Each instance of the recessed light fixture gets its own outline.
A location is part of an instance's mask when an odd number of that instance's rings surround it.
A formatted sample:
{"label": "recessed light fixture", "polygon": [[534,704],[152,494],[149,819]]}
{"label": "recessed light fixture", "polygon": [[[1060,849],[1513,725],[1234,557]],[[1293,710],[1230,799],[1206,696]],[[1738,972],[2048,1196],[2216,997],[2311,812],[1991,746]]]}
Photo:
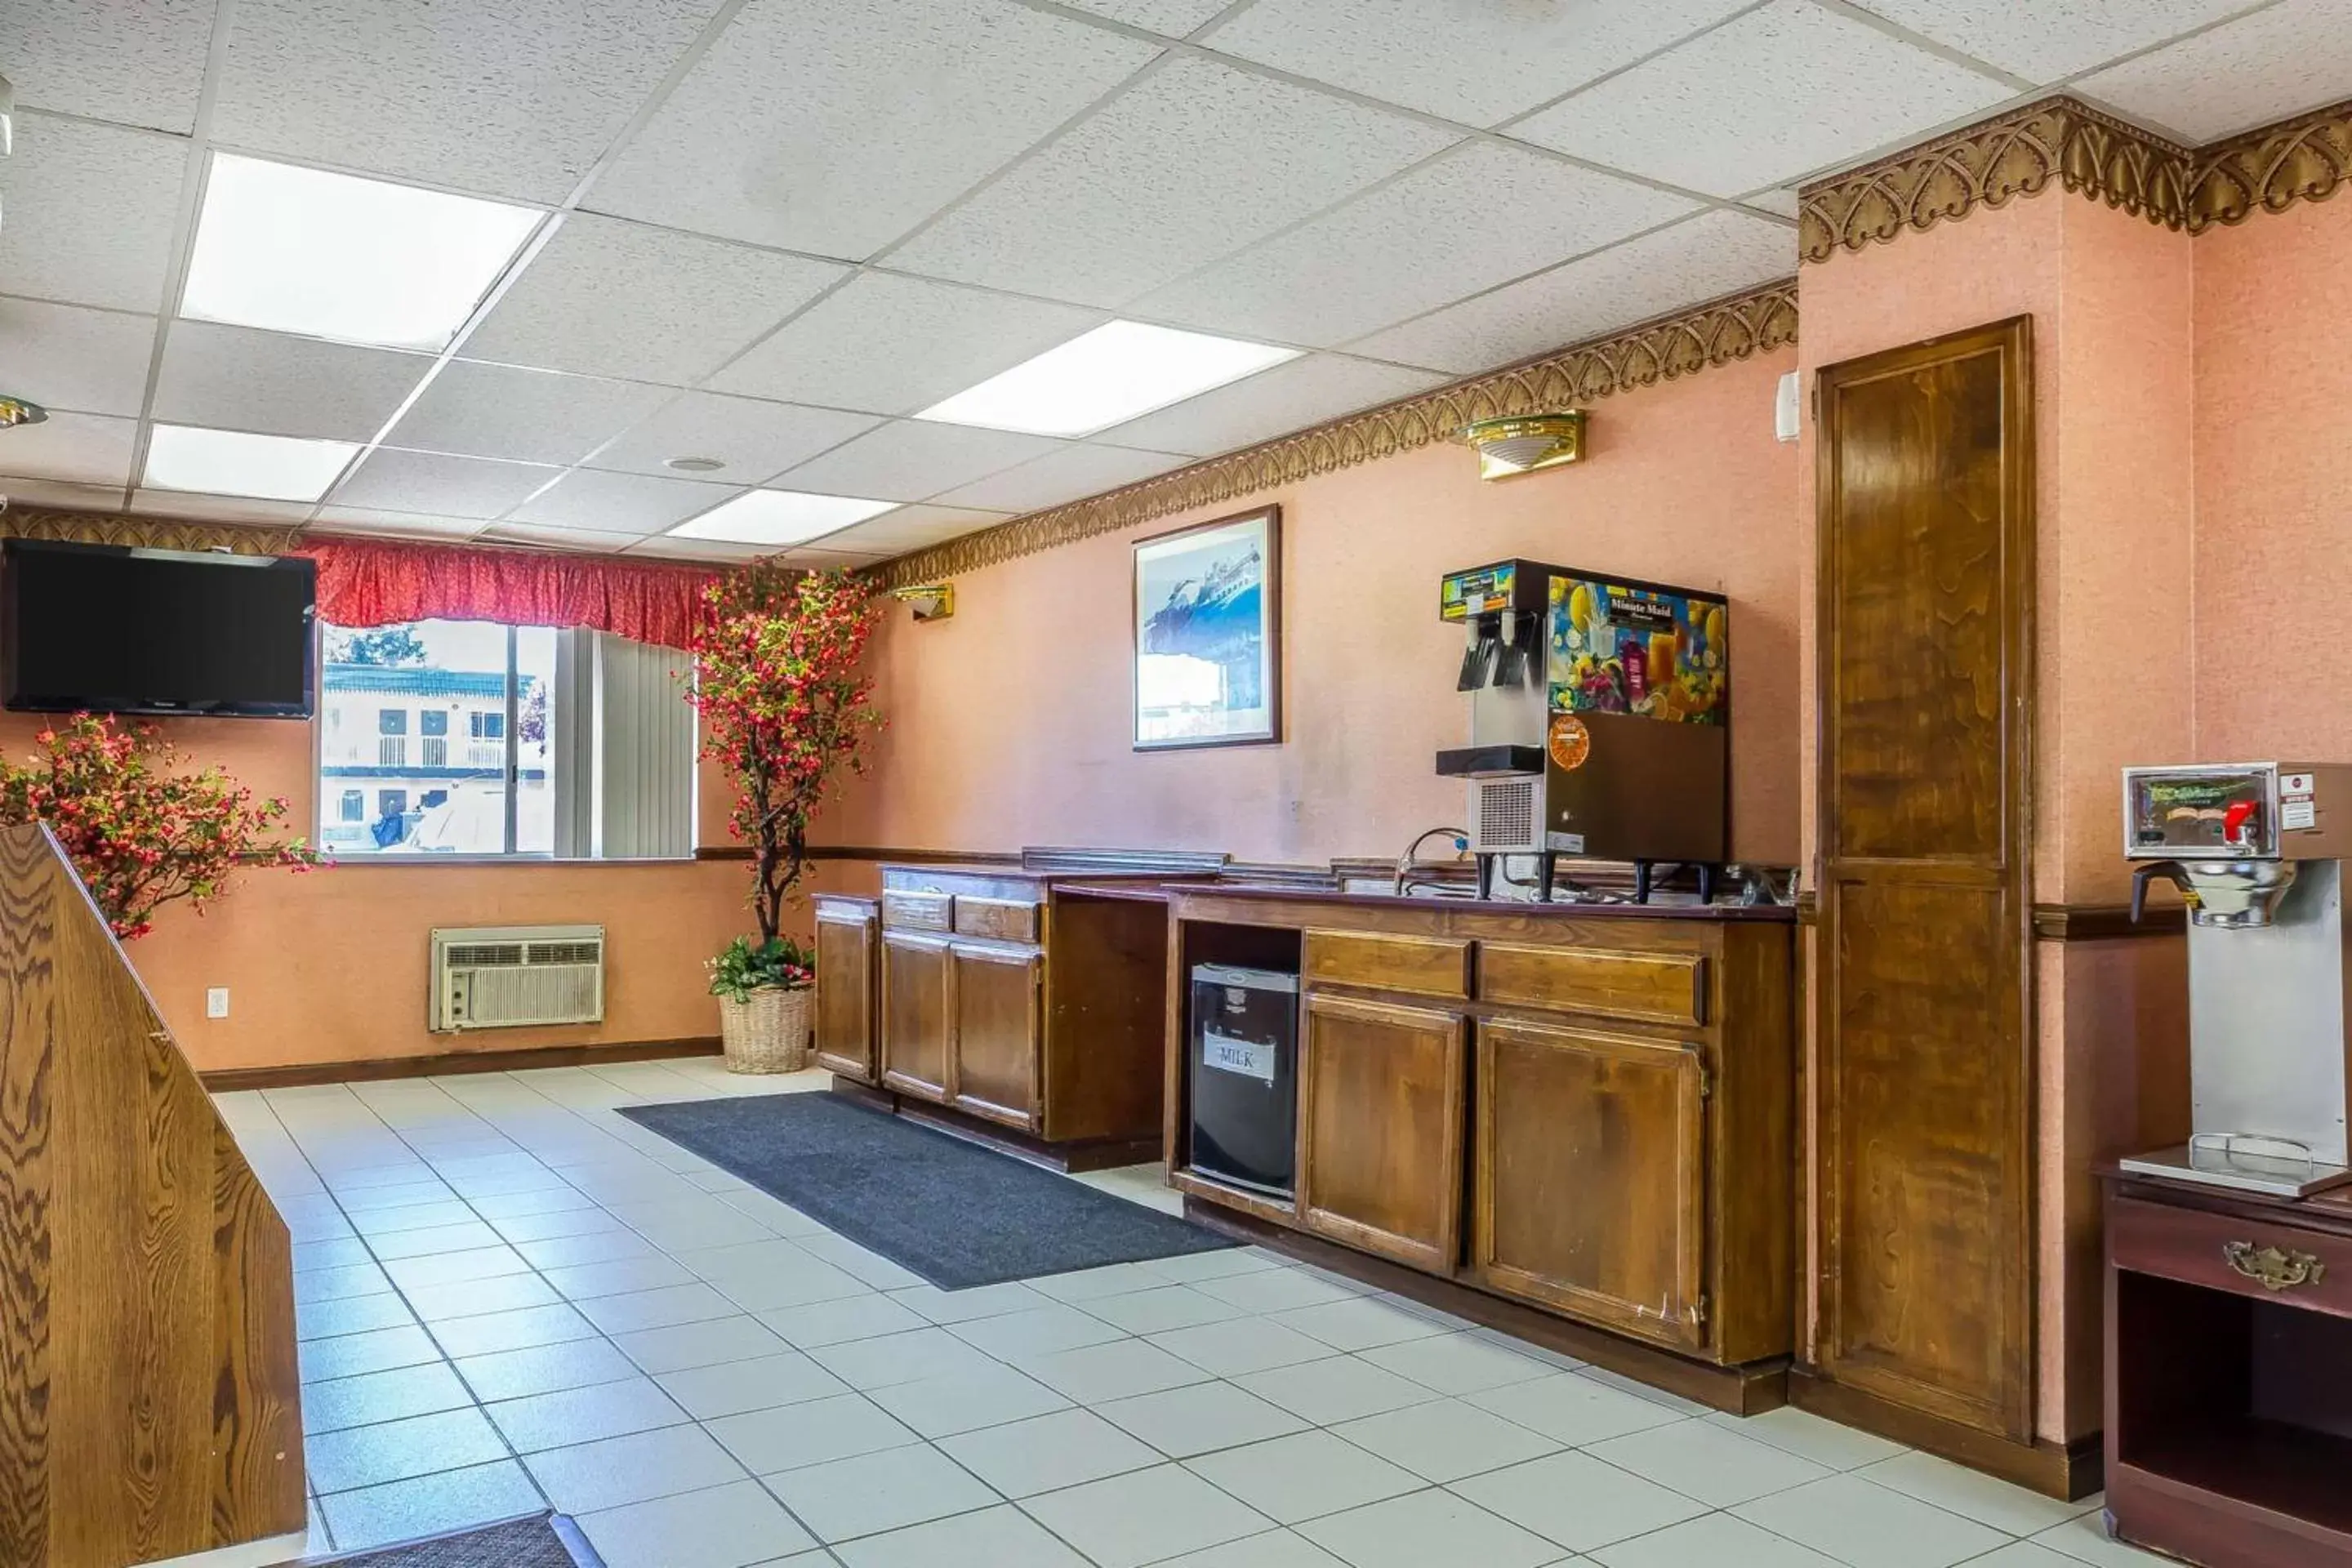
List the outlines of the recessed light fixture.
{"label": "recessed light fixture", "polygon": [[1057,437],[1087,436],[1298,356],[1298,351],[1125,321],[1112,321],[919,412],[922,419]]}
{"label": "recessed light fixture", "polygon": [[723,461],[714,458],[696,456],[680,456],[664,459],[664,467],[676,471],[692,473],[705,473],[721,470],[725,466]]}
{"label": "recessed light fixture", "polygon": [[773,489],[751,489],[668,531],[675,537],[766,545],[789,545],[813,540],[898,507],[901,502]]}
{"label": "recessed light fixture", "polygon": [[376,180],[216,153],[212,163],[181,307],[184,316],[364,344],[429,351],[445,347],[543,216],[538,210]]}
{"label": "recessed light fixture", "polygon": [[361,448],[354,443],[158,424],[152,427],[142,484],[153,489],[300,501],[317,501]]}

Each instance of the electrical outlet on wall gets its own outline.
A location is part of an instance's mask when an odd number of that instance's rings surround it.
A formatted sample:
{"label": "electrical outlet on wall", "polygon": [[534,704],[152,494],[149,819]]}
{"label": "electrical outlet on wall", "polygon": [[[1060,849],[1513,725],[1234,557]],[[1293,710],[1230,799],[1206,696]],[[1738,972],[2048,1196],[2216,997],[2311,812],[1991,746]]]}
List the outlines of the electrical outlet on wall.
{"label": "electrical outlet on wall", "polygon": [[205,999],[206,1017],[213,1019],[226,1018],[229,1016],[230,1005],[230,994],[228,986],[208,987]]}

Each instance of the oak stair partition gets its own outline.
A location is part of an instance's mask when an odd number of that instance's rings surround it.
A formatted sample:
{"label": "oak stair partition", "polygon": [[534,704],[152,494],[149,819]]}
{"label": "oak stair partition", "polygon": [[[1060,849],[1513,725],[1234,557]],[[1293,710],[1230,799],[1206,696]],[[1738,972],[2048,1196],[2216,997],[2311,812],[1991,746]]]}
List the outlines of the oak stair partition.
{"label": "oak stair partition", "polygon": [[302,1532],[306,1512],[289,1235],[54,838],[41,826],[0,828],[0,1568],[118,1568]]}

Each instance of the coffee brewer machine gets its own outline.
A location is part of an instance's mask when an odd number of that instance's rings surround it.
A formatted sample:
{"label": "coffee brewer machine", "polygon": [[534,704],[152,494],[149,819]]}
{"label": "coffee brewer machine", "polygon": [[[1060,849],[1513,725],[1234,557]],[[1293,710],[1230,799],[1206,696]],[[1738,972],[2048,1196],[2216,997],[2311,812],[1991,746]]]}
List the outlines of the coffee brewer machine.
{"label": "coffee brewer machine", "polygon": [[2259,763],[2126,768],[2123,774],[2125,853],[2135,864],[2131,910],[2140,919],[2149,880],[2161,877],[2179,886],[2188,910],[2193,1135],[2187,1145],[2124,1161],[2126,1171],[2297,1197],[2352,1180],[2347,1147],[2347,1081],[2351,1081],[2352,931],[2345,918],[2342,858],[2352,851],[2352,764]]}
{"label": "coffee brewer machine", "polygon": [[1465,626],[1465,645],[1456,689],[1471,696],[1470,745],[1439,752],[1436,772],[1467,781],[1470,847],[1477,858],[1480,896],[1491,895],[1497,860],[1507,854],[1538,857],[1536,898],[1549,901],[1558,858],[1563,855],[1633,862],[1637,900],[1645,900],[1654,862],[1696,864],[1705,898],[1727,851],[1728,690],[1727,603],[1719,595],[1516,559],[1448,574],[1441,584],[1441,618]]}

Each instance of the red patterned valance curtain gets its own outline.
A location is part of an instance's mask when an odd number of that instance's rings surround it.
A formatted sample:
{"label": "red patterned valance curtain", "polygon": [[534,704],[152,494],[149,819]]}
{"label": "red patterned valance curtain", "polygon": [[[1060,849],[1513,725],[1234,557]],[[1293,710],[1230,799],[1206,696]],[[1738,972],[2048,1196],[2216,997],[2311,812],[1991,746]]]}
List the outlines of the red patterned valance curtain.
{"label": "red patterned valance curtain", "polygon": [[700,591],[714,574],[701,568],[526,552],[316,538],[296,551],[318,562],[318,615],[330,625],[357,628],[432,618],[489,620],[516,625],[593,627],[648,644],[684,648],[701,613]]}

